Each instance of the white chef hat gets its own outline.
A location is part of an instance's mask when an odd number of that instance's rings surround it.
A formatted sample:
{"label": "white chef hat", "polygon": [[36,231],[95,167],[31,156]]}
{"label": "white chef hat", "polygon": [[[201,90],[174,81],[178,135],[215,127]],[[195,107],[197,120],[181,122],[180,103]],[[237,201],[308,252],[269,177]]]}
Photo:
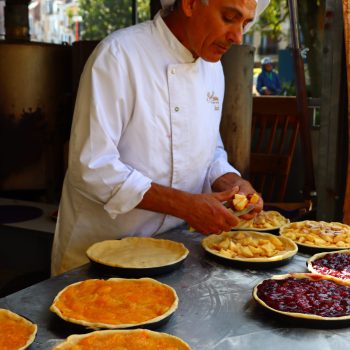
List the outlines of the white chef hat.
{"label": "white chef hat", "polygon": [[[244,30],[244,32],[247,32],[257,20],[258,18],[266,8],[268,5],[270,0],[256,0],[257,2],[257,6],[253,22],[247,24]],[[176,0],[160,0],[162,8],[164,9],[168,9],[174,4]]]}

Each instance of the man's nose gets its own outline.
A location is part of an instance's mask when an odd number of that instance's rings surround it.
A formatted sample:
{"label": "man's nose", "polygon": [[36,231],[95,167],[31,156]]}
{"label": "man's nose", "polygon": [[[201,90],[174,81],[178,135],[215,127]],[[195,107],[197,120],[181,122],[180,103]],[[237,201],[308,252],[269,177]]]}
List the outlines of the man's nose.
{"label": "man's nose", "polygon": [[243,40],[243,26],[241,25],[235,24],[237,25],[232,26],[228,32],[227,35],[227,40],[233,44],[242,44]]}

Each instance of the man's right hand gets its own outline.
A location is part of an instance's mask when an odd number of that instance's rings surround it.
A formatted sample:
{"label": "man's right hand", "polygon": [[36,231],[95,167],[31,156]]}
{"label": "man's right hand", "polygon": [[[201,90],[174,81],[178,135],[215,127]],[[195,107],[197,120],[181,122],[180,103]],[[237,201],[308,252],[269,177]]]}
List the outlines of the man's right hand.
{"label": "man's right hand", "polygon": [[138,204],[137,208],[168,214],[183,219],[193,228],[197,231],[206,234],[220,233],[224,231],[229,231],[239,223],[239,219],[229,210],[222,203],[232,200],[235,194],[239,191],[239,187],[236,186],[227,191],[201,194],[195,194],[186,192],[152,183],[151,187],[144,195],[142,201]]}
{"label": "man's right hand", "polygon": [[191,200],[190,206],[184,218],[192,228],[201,233],[206,235],[211,234],[218,234],[224,231],[229,231],[239,223],[239,219],[234,215],[232,211],[227,209],[222,203],[227,201],[231,201],[236,193],[237,193],[239,188],[237,187],[232,190],[205,194],[193,194]]}

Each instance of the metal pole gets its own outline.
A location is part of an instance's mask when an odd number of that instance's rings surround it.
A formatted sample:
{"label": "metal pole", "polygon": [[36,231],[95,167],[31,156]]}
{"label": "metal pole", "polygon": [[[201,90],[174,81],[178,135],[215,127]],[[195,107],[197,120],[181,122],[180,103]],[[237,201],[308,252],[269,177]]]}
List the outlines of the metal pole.
{"label": "metal pole", "polygon": [[138,23],[138,15],[137,0],[132,0],[132,23],[133,25]]}

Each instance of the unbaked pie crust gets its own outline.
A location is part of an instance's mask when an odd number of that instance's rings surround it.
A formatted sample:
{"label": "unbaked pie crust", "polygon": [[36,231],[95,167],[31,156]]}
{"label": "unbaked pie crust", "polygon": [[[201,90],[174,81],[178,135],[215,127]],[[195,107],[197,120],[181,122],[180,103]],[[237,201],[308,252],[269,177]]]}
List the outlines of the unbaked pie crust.
{"label": "unbaked pie crust", "polygon": [[136,268],[140,269],[145,268],[161,267],[174,264],[186,258],[189,252],[183,244],[174,241],[147,237],[128,237],[118,240],[107,240],[93,244],[87,251],[87,255],[91,260],[101,264],[113,267],[130,268]]}

